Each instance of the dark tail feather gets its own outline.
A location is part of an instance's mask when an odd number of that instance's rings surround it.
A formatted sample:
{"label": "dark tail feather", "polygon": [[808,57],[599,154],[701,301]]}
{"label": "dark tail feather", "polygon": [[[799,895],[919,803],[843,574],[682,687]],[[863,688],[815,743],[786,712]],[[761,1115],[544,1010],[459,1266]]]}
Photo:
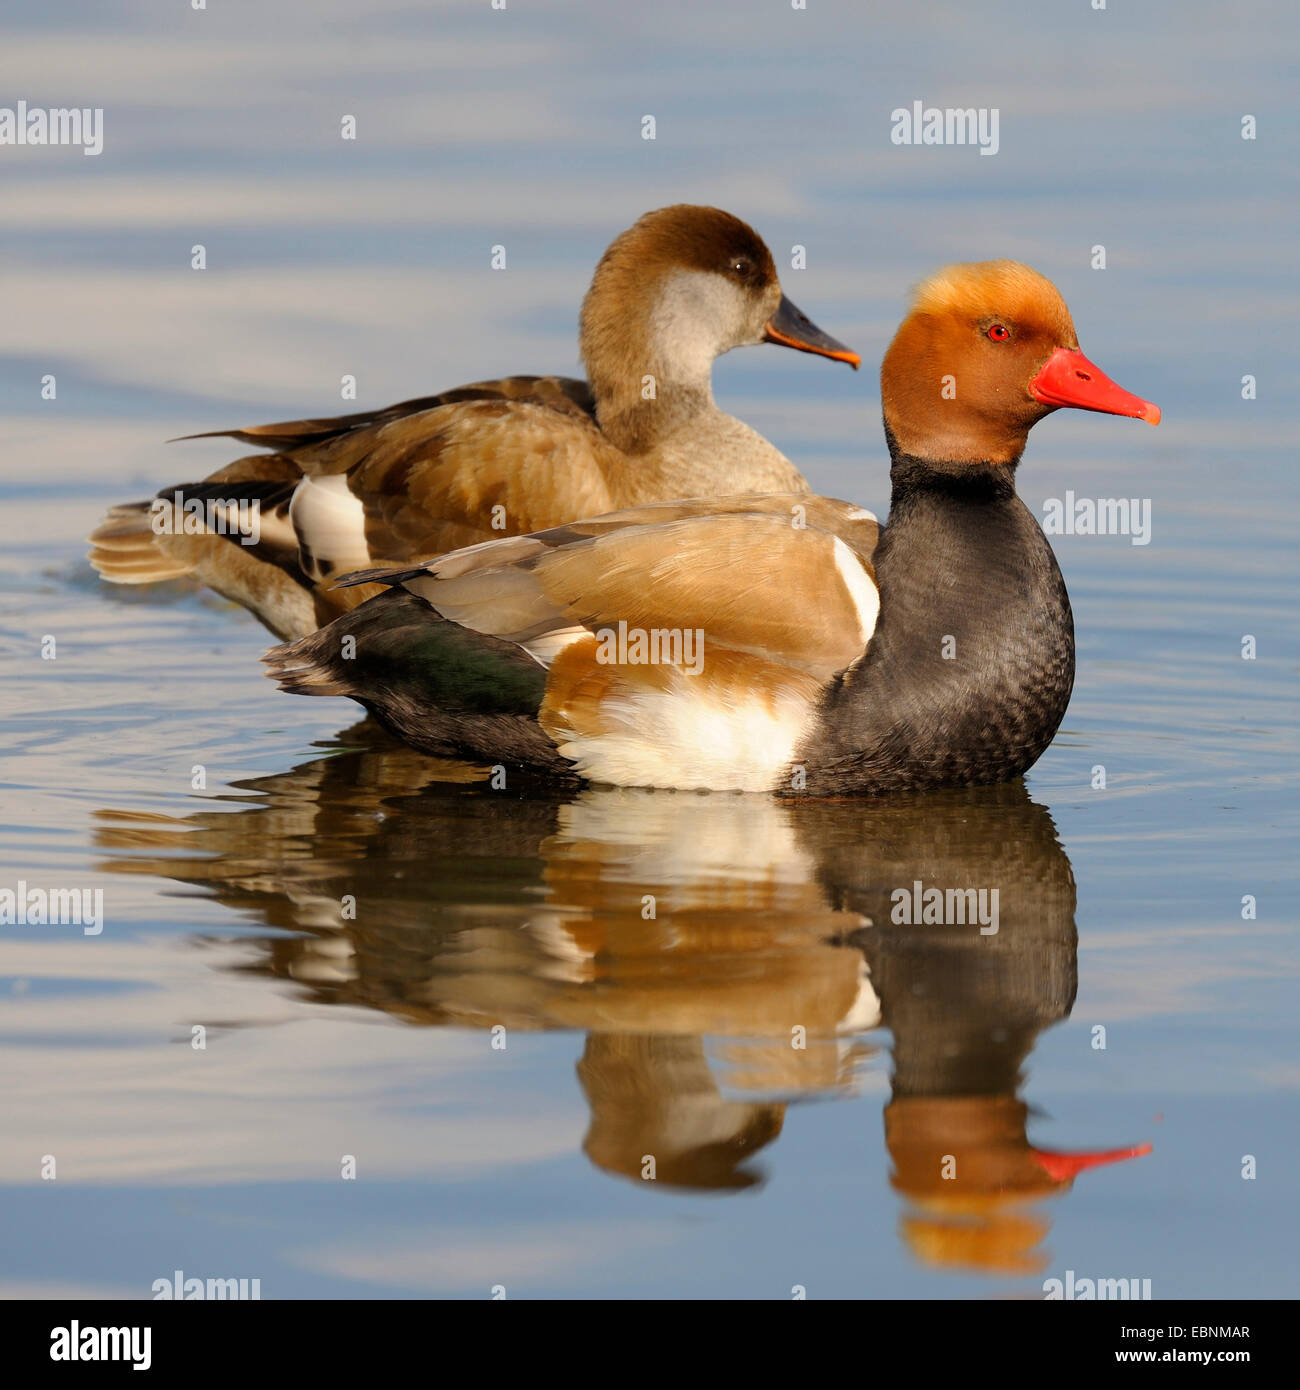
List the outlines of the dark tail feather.
{"label": "dark tail feather", "polygon": [[335,696],[361,698],[341,661],[341,643],[327,635],[333,624],[328,624],[305,637],[273,647],[262,659],[269,677],[276,680],[281,690],[291,694]]}
{"label": "dark tail feather", "polygon": [[256,501],[262,506],[286,503],[291,499],[298,481],[250,479],[244,480],[207,480],[197,483],[186,483],[162,490],[155,496],[172,502],[179,493],[181,504],[190,499],[206,501]]}
{"label": "dark tail feather", "polygon": [[434,755],[468,756],[562,771],[569,769],[535,719],[545,693],[546,671],[517,645],[464,628],[439,616],[421,597],[396,588],[376,596],[309,635],[273,648],[263,659],[269,674],[287,692],[302,695],[344,696],[356,700],[411,746]]}
{"label": "dark tail feather", "polygon": [[335,581],[331,588],[347,588],[373,583],[385,584],[390,587],[396,587],[408,579],[428,573],[428,562],[416,566],[398,569],[380,567],[350,572],[346,576]]}

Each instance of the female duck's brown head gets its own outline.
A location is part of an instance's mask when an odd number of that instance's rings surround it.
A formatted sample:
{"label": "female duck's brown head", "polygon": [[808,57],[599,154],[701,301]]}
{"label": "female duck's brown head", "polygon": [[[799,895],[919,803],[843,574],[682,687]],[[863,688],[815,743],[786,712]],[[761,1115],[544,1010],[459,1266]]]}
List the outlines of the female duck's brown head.
{"label": "female duck's brown head", "polygon": [[881,383],[885,424],[901,453],[934,462],[1009,464],[1020,459],[1029,429],[1052,410],[1068,406],[1160,422],[1160,408],[1123,390],[1082,354],[1068,308],[1053,283],[1019,262],[1001,260],[953,265],[922,284],[882,363]]}
{"label": "female duck's brown head", "polygon": [[735,347],[772,342],[859,366],[859,355],[821,331],[784,296],[771,253],[757,233],[743,221],[717,208],[676,204],[647,214],[609,245],[596,270],[581,313],[581,347],[602,424],[607,430],[617,417],[668,392],[679,413],[692,395],[698,403],[711,403],[710,377],[713,358]]}

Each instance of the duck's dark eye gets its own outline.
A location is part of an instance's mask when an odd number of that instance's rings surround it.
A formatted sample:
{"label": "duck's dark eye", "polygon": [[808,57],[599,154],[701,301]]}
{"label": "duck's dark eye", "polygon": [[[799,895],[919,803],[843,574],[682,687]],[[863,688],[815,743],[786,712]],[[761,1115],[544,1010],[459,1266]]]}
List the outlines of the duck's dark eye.
{"label": "duck's dark eye", "polygon": [[986,335],[989,339],[996,342],[1000,342],[1008,340],[1011,335],[1009,330],[1003,325],[999,323],[995,323],[988,328]]}
{"label": "duck's dark eye", "polygon": [[752,261],[744,257],[734,257],[729,265],[732,272],[741,278],[748,278],[752,273],[754,268]]}

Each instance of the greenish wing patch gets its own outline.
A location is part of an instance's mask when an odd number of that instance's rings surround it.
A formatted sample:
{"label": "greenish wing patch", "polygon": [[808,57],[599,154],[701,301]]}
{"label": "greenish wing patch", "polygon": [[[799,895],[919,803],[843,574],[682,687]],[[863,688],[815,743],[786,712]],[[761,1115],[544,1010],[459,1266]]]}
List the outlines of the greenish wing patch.
{"label": "greenish wing patch", "polygon": [[[536,715],[545,693],[547,671],[518,647],[439,618],[422,600],[398,590],[371,600],[356,611],[357,617],[373,606],[402,610],[399,620],[358,626],[356,658],[338,665],[352,668],[350,682],[360,694],[379,682],[417,702],[460,713]],[[346,617],[334,625],[347,629]]]}

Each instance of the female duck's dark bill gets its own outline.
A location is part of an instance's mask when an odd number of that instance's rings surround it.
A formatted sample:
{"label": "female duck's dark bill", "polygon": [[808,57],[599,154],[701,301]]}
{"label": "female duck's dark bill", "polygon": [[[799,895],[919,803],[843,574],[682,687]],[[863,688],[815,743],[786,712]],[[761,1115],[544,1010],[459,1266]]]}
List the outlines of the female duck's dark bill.
{"label": "female duck's dark bill", "polygon": [[1143,419],[1153,425],[1160,424],[1161,408],[1121,388],[1077,349],[1057,348],[1030,383],[1030,392],[1038,401],[1055,406],[1073,407]]}
{"label": "female duck's dark bill", "polygon": [[860,367],[861,358],[858,354],[819,329],[802,311],[783,295],[779,305],[766,326],[764,337],[766,341],[846,362],[856,370]]}

